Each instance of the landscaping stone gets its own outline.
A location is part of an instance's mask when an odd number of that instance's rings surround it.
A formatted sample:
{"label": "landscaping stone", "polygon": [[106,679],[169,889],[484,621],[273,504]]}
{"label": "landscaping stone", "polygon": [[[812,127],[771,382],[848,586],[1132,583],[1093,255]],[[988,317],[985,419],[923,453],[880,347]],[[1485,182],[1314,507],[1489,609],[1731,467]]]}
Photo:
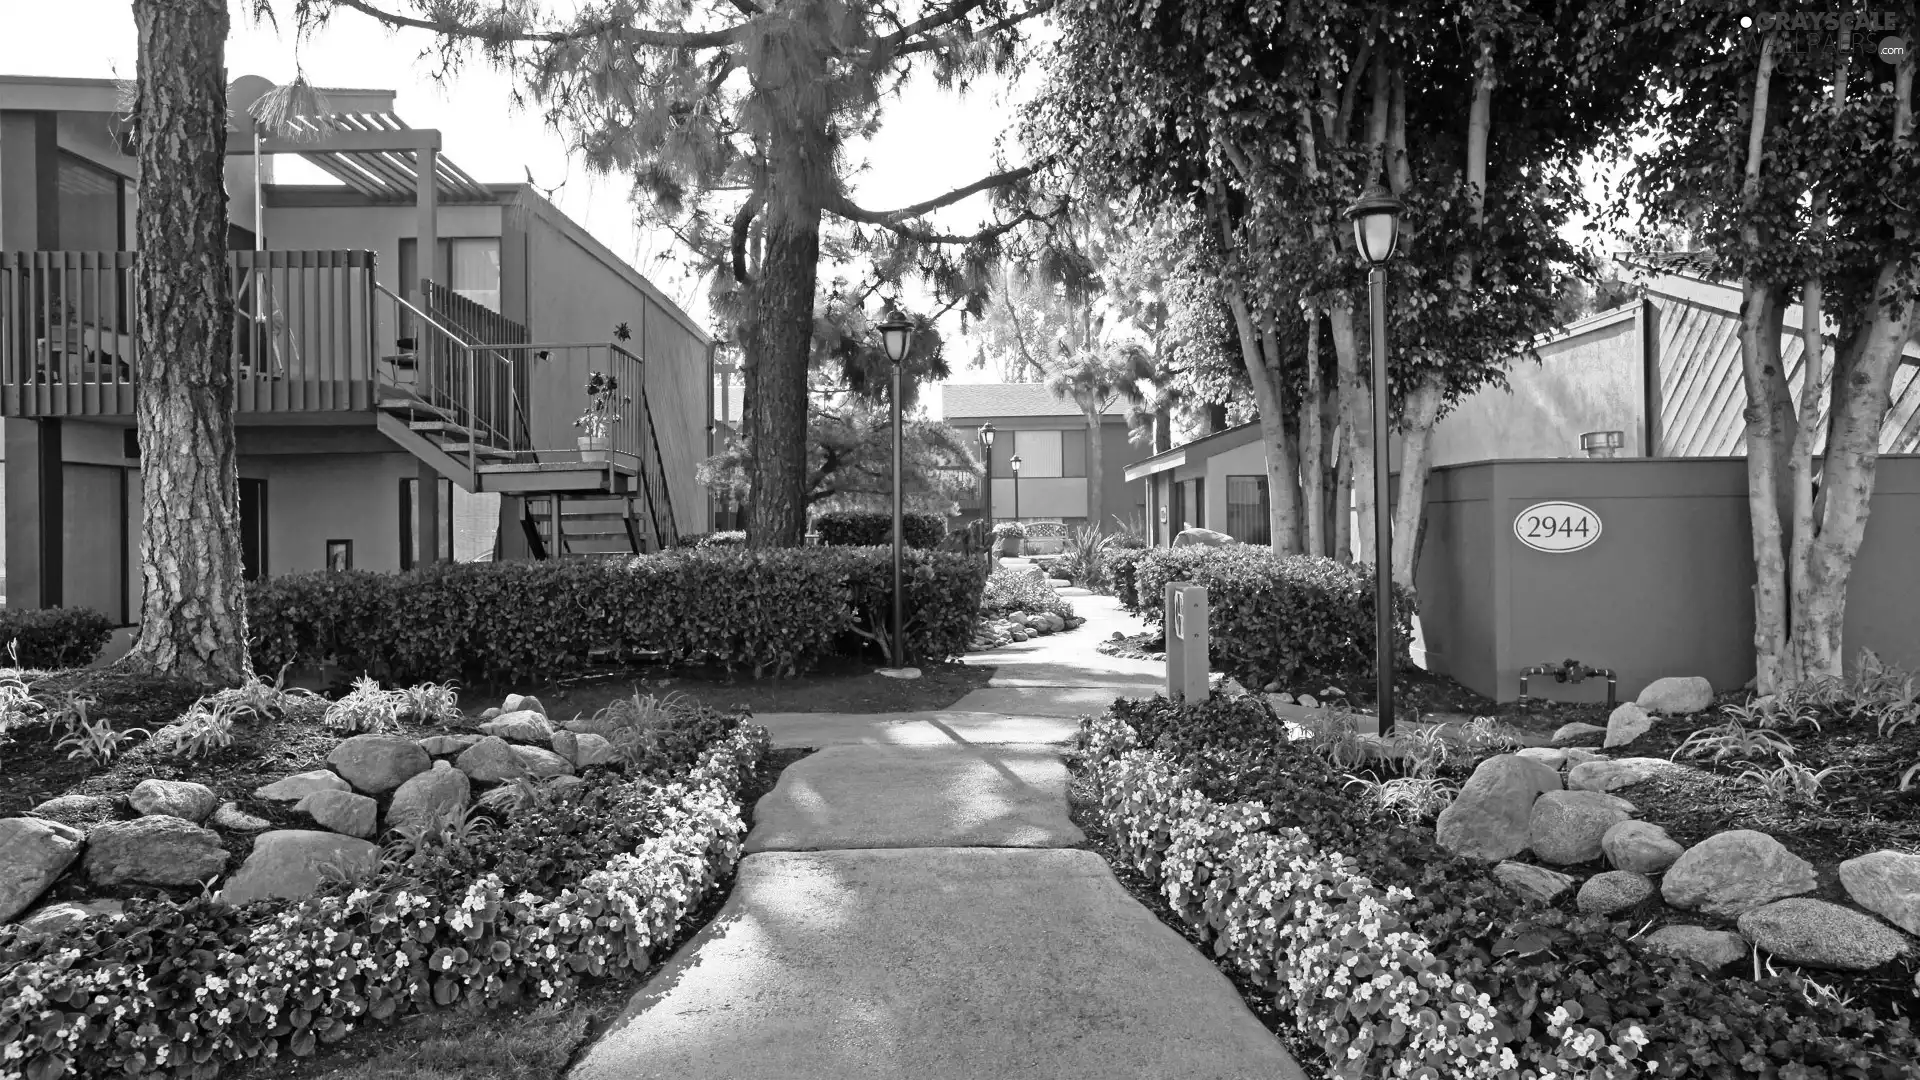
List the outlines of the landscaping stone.
{"label": "landscaping stone", "polygon": [[481,740],[484,736],[477,734],[446,734],[426,737],[416,741],[418,745],[430,755],[434,757],[456,755]]}
{"label": "landscaping stone", "polygon": [[431,770],[412,777],[397,789],[387,812],[386,822],[389,829],[422,827],[449,813],[464,813],[471,799],[471,785],[467,774],[444,760],[436,762]]}
{"label": "landscaping stone", "polygon": [[576,788],[584,786],[585,782],[580,776],[568,774],[553,777],[544,782],[548,790],[557,794],[563,794]]}
{"label": "landscaping stone", "polygon": [[18,928],[23,939],[39,940],[51,937],[96,915],[119,914],[124,907],[121,901],[108,899],[84,903],[64,902],[46,905],[20,921]]}
{"label": "landscaping stone", "polygon": [[1282,691],[1268,695],[1271,701],[1278,704],[1286,704],[1290,705],[1296,703],[1295,698],[1291,693]]}
{"label": "landscaping stone", "polygon": [[490,707],[480,714],[480,720],[489,720],[498,716],[503,711],[497,707]]}
{"label": "landscaping stone", "polygon": [[1667,871],[1662,883],[1662,894],[1670,905],[1687,910],[1698,910],[1725,917],[1735,917],[1773,901],[1812,891],[1818,883],[1812,866],[1793,854],[1768,834],[1750,830],[1732,830],[1716,834],[1687,850]]}
{"label": "landscaping stone", "polygon": [[1838,870],[1840,880],[1853,902],[1879,915],[1910,933],[1920,935],[1920,855],[1881,850],[1842,862]]}
{"label": "landscaping stone", "polygon": [[1297,704],[1302,707],[1311,709],[1320,707],[1320,703],[1310,694],[1302,694],[1297,697]]}
{"label": "landscaping stone", "polygon": [[137,884],[167,886],[194,886],[220,874],[229,854],[217,833],[171,815],[155,815],[130,821],[103,823],[88,833],[83,865],[89,879],[97,885]]}
{"label": "landscaping stone", "polygon": [[112,817],[114,813],[113,800],[104,797],[88,795],[70,794],[49,799],[34,806],[28,813],[44,818],[83,829]]}
{"label": "landscaping stone", "polygon": [[569,774],[573,773],[573,766],[567,759],[552,751],[540,747],[523,745],[511,745],[510,751],[528,775],[538,778]]}
{"label": "landscaping stone", "polygon": [[290,776],[258,788],[254,793],[256,797],[277,802],[298,802],[316,791],[327,790],[348,791],[352,786],[337,774],[325,768]]}
{"label": "landscaping stone", "polygon": [[36,818],[16,817],[0,820],[0,923],[10,921],[36,901],[79,856],[84,833],[60,822]]}
{"label": "landscaping stone", "polygon": [[512,745],[497,736],[488,736],[460,754],[454,764],[473,781],[483,783],[496,783],[528,775],[526,768],[514,753]]}
{"label": "landscaping stone", "polygon": [[399,736],[382,734],[361,734],[341,742],[328,757],[328,764],[359,792],[376,795],[394,790],[407,779],[431,768],[431,757],[413,740]]}
{"label": "landscaping stone", "polygon": [[535,743],[544,744],[552,737],[554,726],[543,713],[526,710],[502,713],[498,718],[478,725],[482,733],[521,743]]}
{"label": "landscaping stone", "polygon": [[228,881],[218,897],[222,902],[238,905],[269,898],[303,899],[312,895],[327,875],[340,874],[352,879],[371,873],[379,864],[379,848],[372,842],[331,832],[308,830],[276,830],[259,835],[247,860]]}
{"label": "landscaping stone", "polygon": [[608,764],[615,760],[617,754],[613,743],[605,737],[590,733],[576,733],[564,730],[554,732],[550,743],[554,752],[570,762],[577,768],[583,768]]}
{"label": "landscaping stone", "polygon": [[1670,838],[1663,828],[1650,822],[1627,820],[1612,826],[1601,839],[1601,846],[1610,864],[1619,870],[1645,875],[1661,873],[1669,868],[1684,852],[1684,847]]}
{"label": "landscaping stone", "polygon": [[372,798],[350,792],[332,791],[320,791],[308,796],[295,806],[295,810],[307,813],[319,824],[330,831],[364,839],[374,835],[377,823],[377,805]]}
{"label": "landscaping stone", "polygon": [[1801,897],[1778,900],[1742,914],[1737,921],[1741,932],[1760,948],[1786,963],[1832,969],[1862,971],[1876,968],[1903,955],[1911,945],[1903,935],[1866,914],[1822,900]]}
{"label": "landscaping stone", "polygon": [[209,818],[207,824],[215,827],[233,831],[256,832],[269,828],[272,824],[267,820],[241,811],[236,803],[229,801],[221,804]]}
{"label": "landscaping stone", "polygon": [[1205,528],[1188,528],[1182,530],[1173,541],[1172,547],[1200,546],[1217,547],[1236,545],[1241,542],[1228,534]]}
{"label": "landscaping stone", "polygon": [[[1284,684],[1277,680],[1273,680],[1263,686],[1263,692],[1269,694],[1276,694],[1284,690]],[[1114,637],[1118,638],[1124,636],[1118,631],[1114,631]]]}
{"label": "landscaping stone", "polygon": [[561,725],[562,729],[579,734],[594,734],[611,739],[622,725],[619,721],[610,716],[602,717],[578,716],[573,720]]}
{"label": "landscaping stone", "polygon": [[1709,929],[1693,925],[1677,924],[1661,927],[1642,939],[1643,948],[1653,952],[1692,960],[1710,969],[1716,970],[1748,957],[1749,943],[1740,933]]}
{"label": "landscaping stone", "polygon": [[1569,875],[1535,865],[1503,860],[1493,868],[1492,875],[1502,884],[1517,894],[1537,899],[1545,903],[1553,903],[1573,889],[1575,879]]}
{"label": "landscaping stone", "polygon": [[1567,785],[1568,789],[1605,792],[1645,781],[1660,771],[1680,768],[1663,758],[1634,757],[1630,758],[1599,758],[1575,766],[1568,772]]}
{"label": "landscaping stone", "polygon": [[544,717],[548,715],[544,706],[538,698],[531,695],[509,694],[504,700],[496,716],[519,711],[532,711]]}
{"label": "landscaping stone", "polygon": [[1568,747],[1563,749],[1567,770],[1590,761],[1601,759],[1601,755],[1594,750],[1578,747]]}
{"label": "landscaping stone", "polygon": [[1579,910],[1587,914],[1608,915],[1634,907],[1654,895],[1655,887],[1651,879],[1641,874],[1618,870],[1601,872],[1589,879],[1578,890],[1576,900]]}
{"label": "landscaping stone", "polygon": [[1601,793],[1586,791],[1548,791],[1532,804],[1528,829],[1528,844],[1537,857],[1558,865],[1573,865],[1598,859],[1602,853],[1602,839],[1609,829],[1628,818],[1629,810],[1622,807],[1622,801]]}
{"label": "landscaping stone", "polygon": [[1536,760],[1549,767],[1558,771],[1564,767],[1567,757],[1565,750],[1549,747],[1526,747],[1514,752],[1519,756]]}
{"label": "landscaping stone", "polygon": [[1608,748],[1629,744],[1652,728],[1655,722],[1648,712],[1635,703],[1622,703],[1609,716],[1603,747]]}
{"label": "landscaping stone", "polygon": [[1561,726],[1553,732],[1551,739],[1556,742],[1585,737],[1591,735],[1605,735],[1607,730],[1604,726],[1581,722],[1572,722]]}
{"label": "landscaping stone", "polygon": [[221,800],[211,789],[199,783],[148,778],[136,785],[129,795],[129,804],[143,816],[166,814],[196,823],[203,822],[218,806]]}
{"label": "landscaping stone", "polygon": [[1532,805],[1541,793],[1561,789],[1560,774],[1537,761],[1510,753],[1487,758],[1477,767],[1451,805],[1441,812],[1436,823],[1435,842],[1450,852],[1494,863],[1512,857],[1527,849]]}
{"label": "landscaping stone", "polygon": [[1635,703],[1647,712],[1670,715],[1699,713],[1707,709],[1713,700],[1713,687],[1707,679],[1700,677],[1666,677],[1655,680],[1642,690]]}

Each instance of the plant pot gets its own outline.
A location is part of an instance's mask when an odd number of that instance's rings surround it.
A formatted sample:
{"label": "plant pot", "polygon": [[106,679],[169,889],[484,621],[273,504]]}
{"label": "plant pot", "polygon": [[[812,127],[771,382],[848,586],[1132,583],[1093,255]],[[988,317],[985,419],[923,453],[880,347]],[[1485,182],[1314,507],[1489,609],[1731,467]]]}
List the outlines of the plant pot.
{"label": "plant pot", "polygon": [[591,437],[577,437],[577,445],[583,462],[592,463],[599,463],[607,461],[610,442],[610,437],[602,436],[597,438]]}
{"label": "plant pot", "polygon": [[1017,537],[1004,537],[1001,542],[1001,554],[1008,556],[1018,556],[1021,552],[1023,540]]}

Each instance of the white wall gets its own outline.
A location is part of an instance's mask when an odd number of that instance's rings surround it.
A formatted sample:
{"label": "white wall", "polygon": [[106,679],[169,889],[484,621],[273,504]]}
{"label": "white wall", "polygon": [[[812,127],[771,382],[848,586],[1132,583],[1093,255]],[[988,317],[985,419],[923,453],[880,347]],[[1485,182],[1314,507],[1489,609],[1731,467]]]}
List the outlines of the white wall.
{"label": "white wall", "polygon": [[[400,240],[417,237],[418,214],[412,204],[341,206],[270,206],[266,215],[267,247],[276,250],[368,250],[375,253],[376,281],[402,296],[409,295],[398,279]],[[436,222],[439,239],[466,237],[498,237],[502,235],[503,207],[496,205],[441,204]],[[391,327],[383,327],[382,348],[391,343]],[[384,301],[379,305],[383,319],[390,316],[390,304]]]}
{"label": "white wall", "polygon": [[417,459],[403,452],[388,454],[277,456],[252,458],[242,473],[267,480],[268,572],[273,576],[325,568],[326,540],[352,539],[354,570],[398,571],[400,550],[399,480],[419,475]]}

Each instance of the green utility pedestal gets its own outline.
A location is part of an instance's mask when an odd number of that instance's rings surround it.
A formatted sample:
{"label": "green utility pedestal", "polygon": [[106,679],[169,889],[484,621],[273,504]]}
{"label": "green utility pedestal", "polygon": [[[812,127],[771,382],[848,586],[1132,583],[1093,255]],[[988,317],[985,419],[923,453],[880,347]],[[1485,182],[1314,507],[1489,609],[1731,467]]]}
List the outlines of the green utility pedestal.
{"label": "green utility pedestal", "polygon": [[1164,623],[1166,635],[1166,695],[1170,701],[1204,702],[1209,698],[1208,604],[1206,587],[1183,582],[1170,582],[1165,586],[1164,605]]}

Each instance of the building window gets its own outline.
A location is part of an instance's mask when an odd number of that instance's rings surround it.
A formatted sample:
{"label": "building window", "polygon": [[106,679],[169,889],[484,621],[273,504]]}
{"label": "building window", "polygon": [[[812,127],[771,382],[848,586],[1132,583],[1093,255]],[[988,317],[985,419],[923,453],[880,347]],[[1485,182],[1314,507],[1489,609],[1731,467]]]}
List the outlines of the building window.
{"label": "building window", "polygon": [[1014,451],[1023,459],[1019,475],[1021,479],[1059,478],[1063,476],[1063,445],[1060,430],[1024,430],[1012,432]]}
{"label": "building window", "polygon": [[63,152],[59,156],[57,169],[59,246],[66,250],[117,251],[124,248],[124,213],[123,180],[119,175],[75,155]]}
{"label": "building window", "polygon": [[[447,269],[444,284],[452,291],[497,313],[500,309],[501,287],[501,246],[497,237],[443,239],[439,241],[440,259]],[[399,242],[400,294],[409,298],[418,287],[419,280],[427,275],[419,268],[416,238],[402,237]]]}
{"label": "building window", "polygon": [[243,579],[250,581],[258,580],[265,576],[267,552],[267,496],[265,479],[240,478],[238,482],[239,506],[242,546]]}
{"label": "building window", "polygon": [[1062,475],[1067,477],[1087,478],[1088,438],[1088,431],[1060,431],[1062,446]]}
{"label": "building window", "polygon": [[1246,544],[1271,544],[1270,509],[1267,477],[1263,475],[1241,475],[1226,477],[1226,533]]}
{"label": "building window", "polygon": [[326,566],[329,571],[338,572],[350,571],[353,567],[352,539],[328,539],[326,543]]}

